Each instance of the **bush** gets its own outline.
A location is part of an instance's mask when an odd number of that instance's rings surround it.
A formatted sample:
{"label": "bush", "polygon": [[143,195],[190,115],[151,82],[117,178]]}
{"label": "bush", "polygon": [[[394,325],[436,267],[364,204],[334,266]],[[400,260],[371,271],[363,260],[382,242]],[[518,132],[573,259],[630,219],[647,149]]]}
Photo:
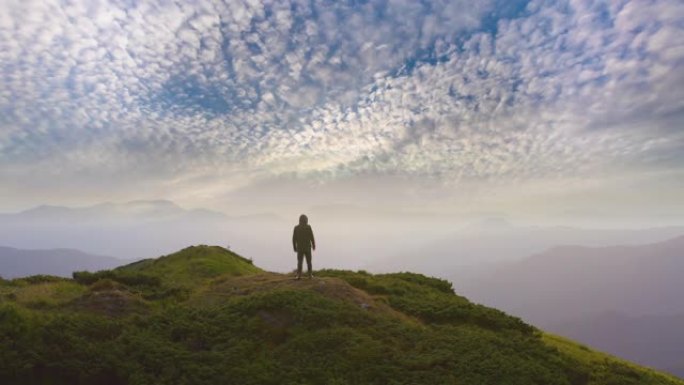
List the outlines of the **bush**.
{"label": "bush", "polygon": [[406,281],[424,286],[430,287],[444,293],[450,294],[454,294],[452,283],[446,280],[432,277],[427,277],[425,275],[407,272],[402,272],[398,273],[393,273],[380,276],[392,277],[401,279]]}
{"label": "bush", "polygon": [[161,278],[151,275],[142,273],[130,272],[125,272],[113,270],[106,270],[93,273],[86,271],[74,272],[72,275],[74,280],[79,283],[86,285],[90,285],[101,279],[107,279],[118,282],[125,285],[132,286],[155,287],[161,286]]}
{"label": "bush", "polygon": [[113,280],[109,278],[102,278],[90,285],[89,289],[94,292],[101,291],[115,290],[124,288],[122,284]]}
{"label": "bush", "polygon": [[65,278],[56,276],[46,275],[33,275],[35,276],[30,276],[16,279],[16,281],[22,281],[30,284],[47,283],[67,281],[69,279]]}
{"label": "bush", "polygon": [[106,278],[113,279],[114,275],[113,271],[102,271],[95,273],[90,272],[86,271],[77,271],[72,273],[72,278],[78,283],[86,285],[90,285],[99,280]]}

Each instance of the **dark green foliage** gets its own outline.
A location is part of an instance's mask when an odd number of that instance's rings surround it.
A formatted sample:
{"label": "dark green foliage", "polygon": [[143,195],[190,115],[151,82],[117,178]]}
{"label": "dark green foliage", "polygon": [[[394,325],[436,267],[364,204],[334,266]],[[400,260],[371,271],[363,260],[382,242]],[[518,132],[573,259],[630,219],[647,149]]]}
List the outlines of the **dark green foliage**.
{"label": "dark green foliage", "polygon": [[[253,291],[213,292],[216,283],[200,280],[193,286],[173,286],[163,280],[154,280],[154,271],[139,266],[134,269],[119,269],[108,272],[74,273],[74,279],[87,287],[85,297],[111,292],[142,293],[150,303],[148,311],[127,313],[112,317],[84,310],[72,311],[77,301],[66,307],[34,310],[9,302],[0,302],[0,383],[5,384],[330,384],[421,384],[504,385],[683,384],[675,380],[658,376],[613,360],[596,363],[584,362],[549,345],[534,328],[499,311],[474,304],[454,294],[448,282],[411,273],[374,275],[364,272],[325,270],[317,272],[318,279],[311,281],[294,281],[285,277],[264,276],[251,282]],[[220,277],[220,287],[230,288],[239,282],[229,275]],[[211,294],[221,300],[202,301]],[[360,302],[372,304],[371,308],[360,306]]]}
{"label": "dark green foliage", "polygon": [[85,271],[75,272],[72,275],[74,280],[79,283],[87,285],[92,284],[101,279],[107,279],[118,282],[122,284],[137,287],[159,287],[161,284],[161,278],[156,276],[142,273],[113,270],[106,270],[93,273]]}
{"label": "dark green foliage", "polygon": [[60,282],[68,280],[66,278],[48,275],[35,275],[33,276],[18,278],[12,281],[15,283],[25,283],[32,284],[43,283]]}
{"label": "dark green foliage", "polygon": [[432,277],[427,277],[425,275],[407,272],[402,272],[400,273],[396,273],[384,275],[384,276],[398,278],[416,284],[433,288],[441,292],[449,294],[453,294],[454,293],[452,285],[449,281]]}
{"label": "dark green foliage", "polygon": [[73,278],[76,282],[96,288],[103,285],[103,282],[115,282],[133,292],[140,293],[142,297],[148,300],[157,300],[171,298],[178,300],[182,300],[187,298],[189,294],[189,289],[181,286],[171,286],[164,284],[160,277],[150,274],[135,271],[115,270],[107,270],[94,273],[85,271],[73,273]]}

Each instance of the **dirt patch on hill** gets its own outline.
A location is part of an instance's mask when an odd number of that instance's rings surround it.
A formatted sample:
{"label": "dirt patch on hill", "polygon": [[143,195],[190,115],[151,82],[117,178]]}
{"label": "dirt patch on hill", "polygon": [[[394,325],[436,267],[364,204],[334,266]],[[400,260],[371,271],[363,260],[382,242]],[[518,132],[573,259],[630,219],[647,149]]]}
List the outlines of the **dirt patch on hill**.
{"label": "dirt patch on hill", "polygon": [[75,299],[66,305],[65,307],[72,310],[85,311],[113,317],[117,317],[135,313],[144,313],[148,311],[148,306],[143,299],[137,295],[124,290],[114,289],[109,290],[103,290],[91,291]]}
{"label": "dirt patch on hill", "polygon": [[384,296],[374,296],[352,286],[344,280],[333,277],[316,277],[312,279],[304,278],[296,281],[292,276],[269,272],[254,275],[239,277],[221,277],[212,282],[207,290],[199,294],[211,302],[227,296],[242,296],[265,291],[284,290],[311,290],[333,299],[352,303],[364,310],[374,313],[390,314],[410,322],[419,322],[414,319],[402,313],[395,310],[386,303]]}

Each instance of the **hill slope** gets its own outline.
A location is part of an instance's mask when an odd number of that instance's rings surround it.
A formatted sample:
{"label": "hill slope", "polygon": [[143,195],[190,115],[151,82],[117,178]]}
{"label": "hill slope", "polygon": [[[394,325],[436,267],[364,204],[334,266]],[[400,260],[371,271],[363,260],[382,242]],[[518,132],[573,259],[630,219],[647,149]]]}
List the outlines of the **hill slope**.
{"label": "hill slope", "polygon": [[177,285],[182,284],[191,286],[198,283],[205,279],[227,274],[235,276],[263,272],[260,268],[253,265],[252,261],[224,248],[216,246],[192,246],[172,254],[156,259],[147,259],[139,261],[117,268],[116,271],[129,272],[136,272],[158,276],[163,280]]}
{"label": "hill slope", "polygon": [[[4,384],[220,384],[569,384],[684,384],[675,378],[621,361],[545,333],[497,310],[472,303],[453,293],[450,282],[411,273],[372,275],[361,271],[321,270],[313,280],[293,280],[291,276],[263,271],[222,248],[199,246],[153,261],[141,262],[110,271],[74,274],[74,280],[45,277],[0,282],[0,381]],[[204,267],[195,270],[195,262]]]}

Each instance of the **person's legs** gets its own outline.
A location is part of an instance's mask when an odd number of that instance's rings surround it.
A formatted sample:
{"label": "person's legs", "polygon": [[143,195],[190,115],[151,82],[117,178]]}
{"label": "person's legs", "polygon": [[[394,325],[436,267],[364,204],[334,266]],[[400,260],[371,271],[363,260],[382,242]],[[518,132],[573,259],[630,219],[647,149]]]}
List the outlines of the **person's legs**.
{"label": "person's legs", "polygon": [[312,275],[312,255],[311,250],[306,250],[305,253],[309,277],[313,276]]}
{"label": "person's legs", "polygon": [[302,265],[304,254],[302,251],[298,251],[297,254],[297,278],[301,277],[302,269]]}

